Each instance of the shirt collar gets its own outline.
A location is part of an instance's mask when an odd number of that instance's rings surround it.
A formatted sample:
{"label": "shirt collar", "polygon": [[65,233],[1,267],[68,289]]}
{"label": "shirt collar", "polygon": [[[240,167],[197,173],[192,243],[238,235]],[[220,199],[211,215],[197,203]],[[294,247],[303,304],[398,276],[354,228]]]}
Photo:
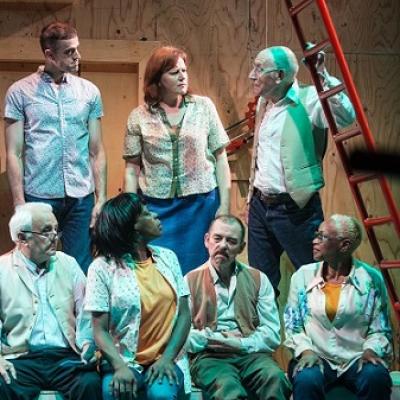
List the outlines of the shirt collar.
{"label": "shirt collar", "polygon": [[[44,65],[40,65],[42,66],[39,66],[37,71],[43,80],[48,83],[54,83],[54,80],[51,75],[44,71],[45,66]],[[64,73],[63,77],[60,83],[68,83],[69,81],[69,75],[68,73]]]}
{"label": "shirt collar", "polygon": [[[360,294],[364,294],[366,289],[362,283],[361,284],[362,280],[360,275],[361,271],[358,265],[358,261],[354,258],[352,261],[352,267],[350,271],[349,276],[348,283],[353,285],[360,293]],[[312,290],[316,286],[322,287],[325,283],[322,275],[323,267],[323,262],[319,262],[318,268],[315,276],[307,286],[306,291],[308,292]]]}
{"label": "shirt collar", "polygon": [[295,79],[293,83],[289,88],[285,96],[275,104],[275,106],[279,106],[290,101],[296,104],[300,104],[299,89],[299,85],[297,79]]}
{"label": "shirt collar", "polygon": [[[219,276],[217,272],[213,266],[212,265],[210,259],[207,263],[210,273],[212,280],[214,285],[220,282],[221,281]],[[234,275],[237,275],[238,271],[238,264],[239,263],[235,262],[235,266]]]}
{"label": "shirt collar", "polygon": [[[121,258],[123,262],[121,265],[124,266],[124,264],[130,268],[130,269],[134,269],[136,265],[135,261],[130,253],[125,253]],[[147,247],[151,254],[150,256],[153,262],[156,263],[160,256],[160,252],[158,248],[152,247],[151,245],[147,245],[149,246]]]}
{"label": "shirt collar", "polygon": [[[195,103],[195,99],[193,95],[189,94],[187,94],[183,96],[183,101],[181,105],[181,107],[186,106],[190,103]],[[150,111],[154,113],[157,112],[163,112],[164,110],[160,107],[159,103],[154,103],[156,104],[151,104],[149,107]]]}
{"label": "shirt collar", "polygon": [[15,254],[19,263],[19,264],[24,266],[34,275],[38,275],[40,274],[42,270],[39,270],[37,264],[36,264],[28,258],[18,249],[16,249]]}

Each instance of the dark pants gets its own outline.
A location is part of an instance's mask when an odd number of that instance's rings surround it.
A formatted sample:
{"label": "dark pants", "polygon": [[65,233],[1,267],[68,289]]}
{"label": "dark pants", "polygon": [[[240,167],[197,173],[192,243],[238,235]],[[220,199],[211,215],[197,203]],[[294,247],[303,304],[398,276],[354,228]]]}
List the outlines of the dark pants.
{"label": "dark pants", "polygon": [[94,204],[94,195],[91,194],[82,198],[73,198],[69,197],[54,199],[44,199],[25,194],[25,200],[28,202],[43,202],[49,204],[53,207],[53,211],[59,224],[59,228],[62,232],[61,242],[63,252],[75,258],[86,275],[89,266],[92,260],[92,257],[90,248],[91,244],[90,235],[90,225],[91,215]]}
{"label": "dark pants", "polygon": [[191,364],[191,373],[193,382],[200,388],[205,391],[211,400],[235,400],[248,398],[248,391],[254,393],[255,397],[260,400],[284,400],[289,398],[290,394],[290,385],[284,373],[267,353],[234,354],[207,352],[203,352],[196,356]]}
{"label": "dark pants", "polygon": [[380,364],[374,365],[371,363],[364,364],[362,370],[357,373],[358,363],[353,364],[344,374],[337,378],[337,372],[330,367],[328,363],[324,360],[324,373],[322,374],[318,366],[314,366],[310,368],[305,368],[292,377],[292,373],[295,363],[292,361],[289,368],[289,377],[291,378],[293,386],[293,400],[323,400],[327,391],[335,385],[341,384],[351,391],[356,394],[358,400],[390,400],[391,388],[392,385],[389,371]]}
{"label": "dark pants", "polygon": [[248,229],[248,248],[249,264],[265,273],[274,287],[275,293],[279,294],[278,287],[280,280],[280,257],[285,250],[296,269],[303,265],[313,262],[312,245],[314,234],[323,220],[323,214],[319,195],[317,192],[303,208],[299,208],[294,201],[273,205],[267,205],[258,197],[253,195],[250,203]]}
{"label": "dark pants", "polygon": [[[139,400],[143,399],[150,400],[175,400],[179,398],[179,393],[183,391],[183,381],[184,379],[183,374],[179,367],[175,365],[175,372],[178,378],[178,383],[170,383],[167,377],[164,376],[162,380],[156,380],[149,386],[145,380],[146,370],[141,373],[132,368],[132,371],[135,375],[138,392],[135,399]],[[114,400],[115,398],[111,390],[110,384],[113,377],[113,373],[108,373],[103,376],[102,384],[103,400]]]}
{"label": "dark pants", "polygon": [[0,400],[31,400],[36,398],[41,390],[57,390],[63,395],[65,400],[101,400],[101,382],[99,374],[95,370],[94,365],[83,365],[78,355],[69,349],[51,349],[32,352],[24,356],[9,361],[13,363],[16,371],[16,379],[11,378],[11,383],[7,385],[2,377],[0,377]]}

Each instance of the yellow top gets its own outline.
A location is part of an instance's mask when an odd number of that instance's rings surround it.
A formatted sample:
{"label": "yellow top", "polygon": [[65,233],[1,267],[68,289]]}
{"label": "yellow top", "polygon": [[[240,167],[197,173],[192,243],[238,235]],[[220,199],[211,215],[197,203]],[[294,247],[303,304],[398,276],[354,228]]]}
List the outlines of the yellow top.
{"label": "yellow top", "polygon": [[162,275],[156,268],[153,259],[149,258],[142,262],[136,262],[135,272],[140,292],[141,304],[141,320],[139,330],[138,346],[136,356],[136,361],[138,364],[145,365],[152,363],[161,357],[170,338],[173,326],[173,321],[176,310],[177,300],[174,291]]}
{"label": "yellow top", "polygon": [[325,285],[322,289],[325,295],[325,307],[326,313],[330,321],[333,321],[336,315],[339,301],[342,284],[340,283],[325,283]]}

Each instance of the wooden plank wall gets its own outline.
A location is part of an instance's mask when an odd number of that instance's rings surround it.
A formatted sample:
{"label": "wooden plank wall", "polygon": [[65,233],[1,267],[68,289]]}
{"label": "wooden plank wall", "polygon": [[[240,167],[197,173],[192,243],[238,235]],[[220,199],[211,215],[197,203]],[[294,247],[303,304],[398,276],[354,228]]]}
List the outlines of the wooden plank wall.
{"label": "wooden plank wall", "polygon": [[[299,47],[291,26],[282,0],[215,0],[211,1],[179,0],[74,0],[72,5],[66,6],[46,3],[20,7],[17,1],[11,5],[0,0],[0,37],[18,36],[38,36],[42,26],[56,18],[60,20],[68,20],[75,24],[81,38],[102,39],[119,39],[161,41],[183,47],[187,50],[191,61],[189,70],[192,88],[195,93],[208,95],[214,100],[225,126],[235,122],[241,118],[250,97],[248,78],[252,57],[266,45],[284,44],[299,52]],[[399,30],[400,4],[398,0],[377,1],[373,0],[331,0],[330,5],[338,31],[372,128],[380,148],[400,151],[399,127],[400,81],[400,39]],[[323,201],[326,215],[336,212],[357,215],[334,148],[330,145],[325,162],[326,187],[322,192]],[[243,211],[249,157],[248,149],[242,149],[230,163],[234,177],[232,207],[239,216]],[[387,257],[400,258],[400,245],[395,235],[388,229],[384,229],[379,232]],[[321,21],[316,11],[305,13],[307,36],[314,40],[321,36]],[[372,213],[382,208],[378,189],[366,186],[368,206]],[[291,269],[289,262],[284,258],[282,264],[281,307],[285,301]],[[373,263],[373,256],[365,240],[358,254],[365,260]],[[391,182],[398,204],[400,199],[399,181]],[[327,62],[331,71],[337,73],[337,67],[328,52]],[[303,68],[300,74],[302,80],[307,80],[307,72]],[[4,187],[4,172],[0,178],[0,192]],[[121,179],[112,175],[109,179]],[[2,204],[0,214],[6,208]],[[0,229],[1,235],[6,231]]]}

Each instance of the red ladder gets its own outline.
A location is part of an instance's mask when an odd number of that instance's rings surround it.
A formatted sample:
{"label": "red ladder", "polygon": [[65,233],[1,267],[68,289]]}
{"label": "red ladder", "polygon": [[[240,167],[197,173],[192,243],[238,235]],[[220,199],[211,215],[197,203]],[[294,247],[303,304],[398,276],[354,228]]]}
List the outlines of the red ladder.
{"label": "red ladder", "polygon": [[[359,174],[352,170],[343,142],[354,137],[362,135],[366,146],[369,152],[376,153],[375,141],[371,132],[357,91],[355,86],[327,5],[325,0],[303,0],[294,5],[292,0],[285,0],[291,20],[299,40],[306,60],[313,60],[319,52],[329,45],[332,45],[333,51],[343,76],[344,83],[325,91],[313,61],[308,63],[312,79],[317,91],[332,135],[356,204],[374,254],[384,278],[397,320],[400,322],[400,301],[389,272],[390,269],[400,268],[400,260],[385,260],[378,240],[374,231],[374,227],[385,224],[394,224],[395,231],[400,239],[400,217],[387,180],[383,175],[377,173]],[[319,10],[329,38],[323,40],[309,50],[298,16],[305,9],[314,2]],[[346,89],[352,102],[357,116],[358,126],[341,132],[338,130],[328,102],[329,98]],[[389,215],[377,217],[369,217],[359,186],[363,183],[374,180],[379,182]]]}

